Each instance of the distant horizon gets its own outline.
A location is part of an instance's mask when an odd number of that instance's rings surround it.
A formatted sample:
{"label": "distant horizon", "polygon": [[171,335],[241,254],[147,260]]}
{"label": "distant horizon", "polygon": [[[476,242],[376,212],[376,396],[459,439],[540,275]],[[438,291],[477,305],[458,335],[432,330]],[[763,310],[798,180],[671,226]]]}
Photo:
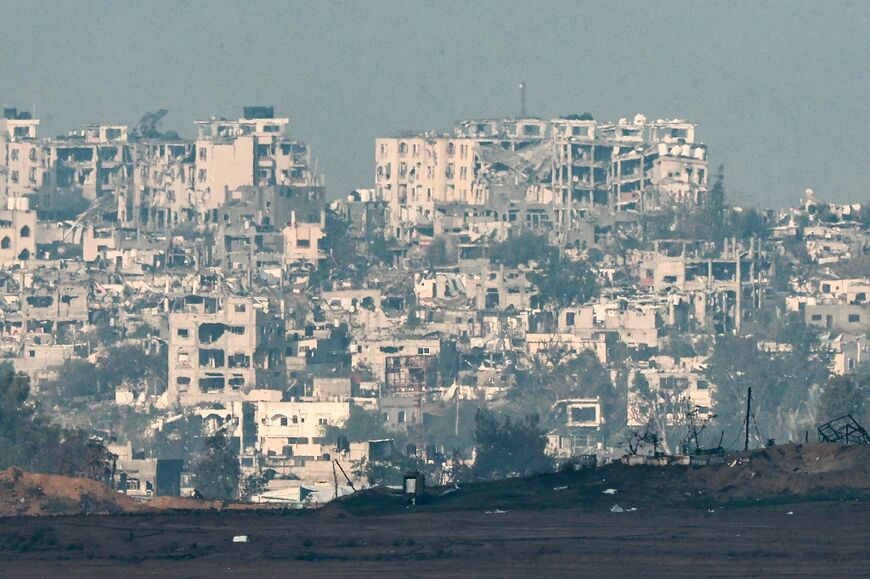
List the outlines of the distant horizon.
{"label": "distant horizon", "polygon": [[373,186],[375,138],[405,131],[449,131],[455,121],[468,118],[515,116],[519,111],[518,83],[526,82],[529,115],[545,118],[585,112],[605,121],[640,112],[650,118],[683,118],[698,125],[698,140],[708,145],[711,170],[723,164],[728,197],[736,205],[780,208],[794,205],[809,187],[824,201],[858,203],[870,200],[870,149],[863,125],[865,95],[870,93],[870,3],[843,2],[627,3],[546,2],[534,6],[497,2],[427,4],[380,0],[357,4],[263,2],[244,7],[225,0],[136,3],[36,3],[12,0],[8,9],[20,21],[0,38],[2,105],[36,111],[42,136],[54,136],[88,123],[123,122],[133,126],[144,113],[168,108],[162,127],[190,136],[193,121],[213,115],[230,117],[247,104],[269,104],[291,120],[290,134],[310,144],[330,198],[341,198],[353,189]]}

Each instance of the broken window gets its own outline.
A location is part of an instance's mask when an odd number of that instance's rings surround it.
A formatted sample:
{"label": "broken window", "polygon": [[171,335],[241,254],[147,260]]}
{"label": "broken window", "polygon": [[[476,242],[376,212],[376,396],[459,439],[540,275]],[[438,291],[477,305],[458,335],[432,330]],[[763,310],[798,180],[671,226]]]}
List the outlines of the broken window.
{"label": "broken window", "polygon": [[199,364],[201,367],[216,368],[221,368],[225,366],[225,354],[223,350],[215,349],[199,349]]}
{"label": "broken window", "polygon": [[848,317],[848,322],[851,323],[859,323],[860,321],[860,315],[858,314],[849,314]]}
{"label": "broken window", "polygon": [[177,336],[180,337],[184,338],[188,338],[190,334],[190,330],[187,328],[179,328],[177,331]]}
{"label": "broken window", "polygon": [[566,314],[566,326],[574,326],[576,314],[574,312],[570,312]]}
{"label": "broken window", "polygon": [[250,367],[250,356],[243,353],[237,353],[229,356],[228,361],[228,366],[231,368],[246,368]]}
{"label": "broken window", "polygon": [[227,330],[229,328],[225,324],[219,323],[204,323],[200,325],[198,333],[200,342],[206,344],[210,344],[219,340]]}
{"label": "broken window", "polygon": [[214,375],[208,376],[207,376],[199,380],[199,386],[201,390],[205,392],[224,389],[224,377],[221,375]]}
{"label": "broken window", "polygon": [[5,249],[6,249],[10,248],[11,244],[11,240],[9,236],[4,236],[0,242],[0,248]]}
{"label": "broken window", "polygon": [[591,422],[595,422],[597,418],[596,407],[571,407],[571,421],[576,423]]}

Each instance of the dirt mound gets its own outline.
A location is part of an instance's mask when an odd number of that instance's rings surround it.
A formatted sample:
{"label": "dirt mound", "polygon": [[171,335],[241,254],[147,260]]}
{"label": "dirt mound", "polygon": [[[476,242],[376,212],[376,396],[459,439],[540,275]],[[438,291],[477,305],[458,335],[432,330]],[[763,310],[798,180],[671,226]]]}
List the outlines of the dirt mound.
{"label": "dirt mound", "polygon": [[729,456],[725,464],[691,471],[691,481],[726,499],[757,498],[762,499],[788,495],[800,496],[811,495],[832,495],[854,492],[870,492],[870,447],[854,446],[843,446],[832,444],[790,444],[776,446],[753,452]]}
{"label": "dirt mound", "polygon": [[754,500],[774,500],[788,497],[835,498],[870,493],[870,447],[853,446],[849,447],[832,444],[786,444],[744,453],[726,455],[725,464],[706,466],[631,466],[616,464],[597,470],[606,476],[607,484],[640,500],[650,500],[668,503],[677,503],[697,500],[719,502]]}
{"label": "dirt mound", "polygon": [[0,472],[0,516],[45,515],[111,514],[142,511],[146,508],[127,496],[116,492],[101,483],[90,479],[32,473],[13,467]]}
{"label": "dirt mound", "polygon": [[[870,447],[847,447],[831,444],[788,444],[755,451],[728,455],[724,464],[705,466],[631,466],[617,462],[593,469],[462,485],[460,489],[428,488],[425,496],[419,498],[415,510],[448,511],[487,511],[497,509],[564,509],[581,505],[592,508],[608,508],[617,503],[624,506],[657,505],[685,506],[762,501],[817,499],[835,499],[870,495]],[[407,510],[408,498],[385,489],[370,489],[340,499],[325,506],[322,513],[341,512],[361,516],[402,512]]]}
{"label": "dirt mound", "polygon": [[161,510],[220,510],[224,505],[222,501],[214,500],[216,501],[203,500],[183,497],[159,496],[151,499],[147,503],[150,508]]}

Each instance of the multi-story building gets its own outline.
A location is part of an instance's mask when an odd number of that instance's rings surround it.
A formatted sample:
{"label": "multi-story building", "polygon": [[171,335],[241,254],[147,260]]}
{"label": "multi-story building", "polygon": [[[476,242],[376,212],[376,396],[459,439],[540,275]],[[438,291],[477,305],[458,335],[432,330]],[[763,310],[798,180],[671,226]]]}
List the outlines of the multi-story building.
{"label": "multi-story building", "polygon": [[37,131],[39,120],[33,119],[30,113],[7,107],[0,118],[0,200],[23,197],[33,195],[42,186],[45,166],[44,154],[37,140]]}
{"label": "multi-story building", "polygon": [[285,384],[284,355],[284,320],[269,302],[261,303],[251,297],[225,297],[188,295],[175,302],[169,315],[169,382],[167,390],[168,404],[193,405],[201,403],[240,399],[252,389],[282,389]]}
{"label": "multi-story building", "polygon": [[672,203],[691,205],[704,202],[708,179],[706,147],[695,142],[695,125],[681,120],[658,120],[652,123],[639,114],[630,122],[623,118],[616,123],[601,123],[584,114],[549,120],[527,118],[500,120],[464,121],[457,124],[453,135],[426,134],[375,140],[376,196],[386,202],[390,213],[390,234],[403,240],[411,237],[415,228],[431,227],[436,207],[454,205],[491,206],[507,222],[519,209],[541,214],[538,220],[548,227],[570,229],[588,211],[641,211]]}
{"label": "multi-story building", "polygon": [[[290,212],[286,205],[295,204],[297,198],[309,196],[322,197],[322,185],[310,166],[310,152],[307,144],[286,135],[289,119],[275,117],[272,107],[245,107],[243,118],[236,120],[212,119],[196,122],[198,137],[193,141],[177,138],[143,138],[135,132],[128,134],[127,125],[110,124],[90,125],[57,139],[37,139],[38,121],[28,113],[6,108],[0,123],[0,198],[29,196],[38,197],[38,211],[45,217],[68,218],[86,210],[89,202],[110,193],[116,197],[115,205],[100,208],[107,214],[115,214],[122,225],[160,229],[186,222],[217,222],[219,210],[232,201],[258,200],[262,224],[284,225]],[[273,189],[271,197],[256,194],[259,188]]]}
{"label": "multi-story building", "polygon": [[26,261],[35,256],[36,252],[37,213],[29,209],[29,199],[24,197],[12,197],[7,199],[5,210],[0,211],[0,264],[9,265],[17,261]]}

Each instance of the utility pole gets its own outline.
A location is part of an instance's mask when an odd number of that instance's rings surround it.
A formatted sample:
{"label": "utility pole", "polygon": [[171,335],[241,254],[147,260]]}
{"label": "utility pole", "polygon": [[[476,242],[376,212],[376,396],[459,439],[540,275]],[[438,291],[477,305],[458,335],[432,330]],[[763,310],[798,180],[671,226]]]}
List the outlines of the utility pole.
{"label": "utility pole", "polygon": [[459,437],[460,413],[460,403],[459,388],[458,386],[455,395],[456,401],[455,424],[455,436]]}
{"label": "utility pole", "polygon": [[749,425],[751,409],[752,389],[751,387],[748,388],[747,405],[745,420],[745,432],[744,451],[748,451],[749,439]]}

